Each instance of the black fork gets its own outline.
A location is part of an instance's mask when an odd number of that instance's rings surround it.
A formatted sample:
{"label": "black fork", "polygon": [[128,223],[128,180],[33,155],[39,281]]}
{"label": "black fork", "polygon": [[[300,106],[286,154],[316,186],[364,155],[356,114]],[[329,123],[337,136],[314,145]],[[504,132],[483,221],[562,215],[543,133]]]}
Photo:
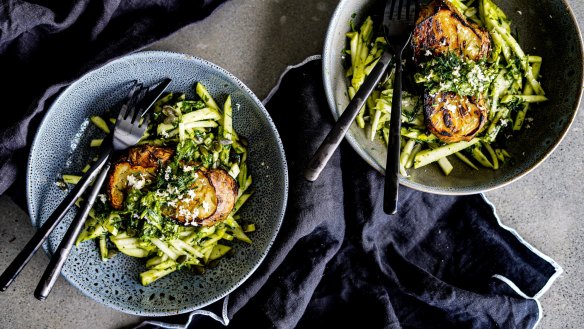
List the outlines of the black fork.
{"label": "black fork", "polygon": [[101,151],[102,155],[106,157],[105,163],[90,192],[84,205],[80,208],[52,257],[34,293],[36,298],[40,300],[45,300],[49,294],[59,275],[77,238],[94,203],[101,187],[107,177],[111,162],[111,152],[119,152],[135,145],[139,142],[147,129],[149,121],[148,111],[156,100],[166,88],[171,81],[170,79],[165,79],[149,88],[144,87],[141,83],[135,84],[128,96],[128,101],[122,105],[114,127],[111,133],[104,141],[105,145]]}
{"label": "black fork", "polygon": [[387,0],[391,2],[385,8],[383,27],[385,37],[394,55],[394,61],[396,64],[390,122],[389,141],[385,174],[384,197],[384,212],[388,214],[395,214],[397,211],[399,180],[399,167],[401,119],[402,106],[401,102],[402,98],[402,79],[403,65],[402,63],[403,53],[410,40],[414,27],[418,9],[418,0]]}
{"label": "black fork", "polygon": [[[378,60],[378,62],[364,81],[342,113],[333,128],[328,134],[308,163],[303,173],[305,179],[309,181],[315,181],[318,177],[341,142],[361,109],[365,104],[370,95],[384,75],[385,75],[393,57],[392,52],[386,49]],[[385,8],[385,12],[389,11],[392,4],[389,0],[386,1]],[[387,26],[387,16],[385,14],[382,27]]]}

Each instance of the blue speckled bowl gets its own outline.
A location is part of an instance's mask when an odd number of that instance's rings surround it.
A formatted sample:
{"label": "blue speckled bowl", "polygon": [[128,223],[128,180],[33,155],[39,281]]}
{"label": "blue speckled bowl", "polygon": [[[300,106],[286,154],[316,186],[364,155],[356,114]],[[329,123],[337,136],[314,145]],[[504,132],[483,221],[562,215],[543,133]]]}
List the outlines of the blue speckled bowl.
{"label": "blue speckled bowl", "polygon": [[[481,169],[477,171],[470,168],[455,157],[449,157],[455,169],[446,177],[435,163],[415,170],[409,170],[410,177],[400,176],[400,183],[411,188],[436,194],[472,194],[492,190],[514,182],[532,171],[552,153],[564,137],[576,116],[582,95],[584,70],[583,63],[583,47],[579,29],[574,16],[564,0],[539,1],[533,0],[495,0],[512,21],[512,29],[518,33],[522,47],[527,53],[543,57],[542,74],[542,84],[550,101],[527,113],[533,120],[529,125],[531,129],[524,129],[507,142],[506,148],[513,157],[513,161],[506,163],[500,170]],[[353,17],[358,26],[369,14],[380,20],[386,0],[340,0],[329,24],[323,51],[323,80],[328,103],[335,118],[338,118],[349,102],[347,91],[348,84],[343,66],[342,51],[346,45],[346,33],[349,29],[349,23]],[[387,146],[379,140],[371,141],[366,137],[366,131],[353,124],[346,136],[347,140],[360,156],[379,172],[384,173],[387,154]]]}
{"label": "blue speckled bowl", "polygon": [[[27,175],[28,206],[32,224],[36,227],[41,225],[67,193],[57,187],[56,182],[63,173],[79,173],[95,150],[88,149],[89,141],[100,132],[87,120],[90,115],[100,114],[109,108],[114,108],[128,93],[131,80],[136,79],[146,84],[151,84],[165,77],[174,79],[166,91],[184,92],[194,97],[193,85],[201,81],[221,105],[229,94],[234,104],[234,128],[249,140],[249,170],[254,180],[254,194],[240,212],[242,219],[255,223],[257,230],[250,235],[254,244],[235,243],[236,253],[230,258],[222,260],[217,267],[198,276],[186,271],[178,271],[145,287],[139,283],[139,273],[144,270],[143,261],[120,254],[105,262],[101,262],[95,242],[85,242],[73,250],[61,274],[90,298],[123,312],[147,316],[171,315],[191,311],[209,304],[229,294],[251,275],[266,255],[281,225],[286,205],[288,184],[286,160],[280,138],[272,121],[262,104],[244,84],[225,70],[205,60],[181,54],[151,51],[138,53],[121,58],[87,74],[67,88],[56,100],[47,113],[37,133],[31,149]],[[55,250],[75,213],[71,211],[43,247],[51,254]]]}

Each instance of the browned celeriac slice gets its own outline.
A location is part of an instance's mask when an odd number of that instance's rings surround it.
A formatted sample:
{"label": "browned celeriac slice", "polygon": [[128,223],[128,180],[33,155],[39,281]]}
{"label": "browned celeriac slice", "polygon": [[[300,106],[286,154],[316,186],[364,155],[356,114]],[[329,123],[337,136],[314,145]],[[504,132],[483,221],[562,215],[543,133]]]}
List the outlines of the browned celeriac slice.
{"label": "browned celeriac slice", "polygon": [[463,58],[477,61],[485,58],[489,55],[491,47],[490,38],[488,32],[471,22],[467,21],[464,15],[460,14],[445,1],[440,0],[436,0],[421,9],[412,37],[412,44],[414,52],[414,57],[417,62],[427,59],[448,54],[453,53]]}
{"label": "browned celeriac slice", "polygon": [[164,164],[168,162],[173,153],[173,149],[148,145],[144,145],[131,148],[128,151],[128,156],[120,159],[112,168],[110,172],[107,192],[111,205],[115,209],[121,209],[124,201],[126,192],[129,187],[141,188],[151,182],[157,171],[160,164]]}
{"label": "browned celeriac slice", "polygon": [[[491,49],[491,44],[488,32],[475,24],[469,21],[446,1],[440,0],[435,0],[421,9],[412,38],[412,43],[415,61],[419,63],[437,57],[454,54],[465,60],[479,61],[488,57]],[[483,95],[471,96],[459,95],[453,92],[440,92],[432,95],[426,90],[424,94],[424,113],[427,129],[443,142],[450,143],[461,141],[469,141],[482,130],[488,115],[488,111]]]}
{"label": "browned celeriac slice", "polygon": [[460,141],[468,141],[481,131],[487,119],[487,109],[484,103],[484,98],[471,96],[461,96],[451,92],[432,94],[425,93],[424,98],[424,107],[426,126],[431,132],[443,142],[452,143]]}
{"label": "browned celeriac slice", "polygon": [[229,175],[227,171],[220,169],[205,170],[201,169],[195,173],[196,179],[191,189],[182,195],[176,202],[176,207],[169,212],[169,216],[173,218],[180,223],[186,225],[195,225],[210,226],[227,218],[234,207],[238,191],[237,182]]}

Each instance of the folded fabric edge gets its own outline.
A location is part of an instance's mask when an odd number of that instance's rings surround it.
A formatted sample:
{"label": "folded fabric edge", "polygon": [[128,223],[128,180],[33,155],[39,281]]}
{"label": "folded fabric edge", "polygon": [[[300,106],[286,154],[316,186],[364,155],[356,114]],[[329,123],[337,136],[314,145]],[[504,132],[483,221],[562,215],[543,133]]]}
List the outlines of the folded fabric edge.
{"label": "folded fabric edge", "polygon": [[[549,278],[547,283],[533,296],[528,296],[522,292],[519,294],[534,299],[539,299],[551,286],[554,282],[563,272],[563,268],[555,261],[550,257],[540,251],[529,243],[514,229],[507,226],[503,224],[500,218],[497,213],[495,205],[482,193],[480,194],[485,201],[492,209],[494,215],[498,222],[499,226],[513,234],[517,238],[519,242],[526,246],[528,249],[541,258],[549,263],[553,266],[556,272]],[[504,276],[499,275],[495,275],[492,277],[504,278]],[[517,289],[513,289],[520,291],[518,287],[514,284]]]}
{"label": "folded fabric edge", "polygon": [[542,306],[539,300],[533,297],[530,297],[525,294],[514,282],[506,277],[501,275],[496,274],[492,276],[492,277],[500,280],[505,283],[521,297],[535,301],[538,308],[538,318],[532,329],[536,329],[540,322],[543,317],[543,311]]}
{"label": "folded fabric edge", "polygon": [[228,326],[230,320],[228,317],[227,310],[229,298],[229,295],[226,295],[223,300],[222,312],[221,317],[213,312],[202,309],[195,310],[189,313],[188,320],[185,324],[173,324],[157,321],[148,320],[141,323],[132,329],[137,329],[145,327],[147,325],[155,326],[160,328],[173,329],[187,329],[193,319],[194,315],[202,315],[207,316],[215,320],[225,326]]}
{"label": "folded fabric edge", "polygon": [[550,277],[545,285],[533,296],[529,296],[522,291],[513,281],[503,275],[495,274],[492,277],[500,280],[505,283],[520,296],[526,299],[530,299],[536,302],[538,309],[538,318],[532,329],[536,329],[543,317],[543,310],[539,299],[551,286],[555,281],[563,272],[563,268],[549,256],[540,251],[529,243],[514,229],[503,224],[497,213],[495,205],[482,193],[480,194],[484,200],[491,208],[499,226],[513,234],[521,244],[525,245],[528,249],[554,267],[555,273]]}
{"label": "folded fabric edge", "polygon": [[291,70],[302,66],[311,61],[317,60],[321,59],[322,55],[313,55],[308,57],[298,64],[292,65],[287,66],[287,67],[280,76],[277,83],[276,84],[262,102],[263,105],[266,105],[277,91],[280,87],[280,85],[285,75]]}
{"label": "folded fabric edge", "polygon": [[[494,275],[494,277],[507,279],[503,281],[509,284],[517,293],[523,297],[531,299],[539,299],[551,286],[555,281],[563,272],[563,268],[551,258],[530,244],[514,229],[503,224],[497,213],[495,205],[488,199],[484,193],[480,193],[482,197],[491,208],[499,226],[513,234],[518,240],[522,244],[535,254],[549,263],[554,267],[555,271],[554,275],[551,276],[548,281],[540,290],[540,291],[533,296],[528,296],[524,293],[510,280],[500,275]],[[273,95],[277,92],[284,77],[290,70],[300,67],[311,61],[321,59],[322,55],[314,55],[308,57],[298,64],[288,66],[281,75],[277,83],[262,102],[264,105],[268,103]]]}

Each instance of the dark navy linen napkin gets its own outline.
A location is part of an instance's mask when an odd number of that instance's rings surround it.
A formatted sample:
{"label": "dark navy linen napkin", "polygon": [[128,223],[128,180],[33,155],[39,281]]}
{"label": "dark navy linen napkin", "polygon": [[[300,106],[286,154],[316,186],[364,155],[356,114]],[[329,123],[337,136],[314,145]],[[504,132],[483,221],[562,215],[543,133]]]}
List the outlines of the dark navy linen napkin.
{"label": "dark navy linen napkin", "polygon": [[2,104],[0,126],[0,196],[18,179],[23,181],[15,186],[16,202],[24,204],[23,188],[25,184],[23,180],[28,150],[44,111],[54,96],[65,86],[90,70],[118,57],[147,46],[189,24],[208,16],[223,0],[193,0],[189,1],[173,0],[36,0],[32,1],[16,0],[1,0],[0,5],[0,63]]}
{"label": "dark navy linen napkin", "polygon": [[[265,102],[282,138],[289,166],[290,180],[289,200],[283,225],[267,257],[255,273],[226,299],[195,313],[170,318],[154,319],[141,324],[139,328],[219,328],[227,325],[232,328],[478,328],[533,328],[542,316],[538,299],[562,272],[561,267],[528,244],[513,230],[502,225],[492,206],[483,195],[457,196],[443,196],[424,193],[400,186],[399,214],[390,217],[382,211],[383,177],[366,163],[344,142],[319,178],[314,184],[304,180],[300,172],[334,123],[325,99],[322,83],[321,61],[318,57],[308,59],[304,64],[289,69]],[[213,317],[198,316],[202,312]]]}

